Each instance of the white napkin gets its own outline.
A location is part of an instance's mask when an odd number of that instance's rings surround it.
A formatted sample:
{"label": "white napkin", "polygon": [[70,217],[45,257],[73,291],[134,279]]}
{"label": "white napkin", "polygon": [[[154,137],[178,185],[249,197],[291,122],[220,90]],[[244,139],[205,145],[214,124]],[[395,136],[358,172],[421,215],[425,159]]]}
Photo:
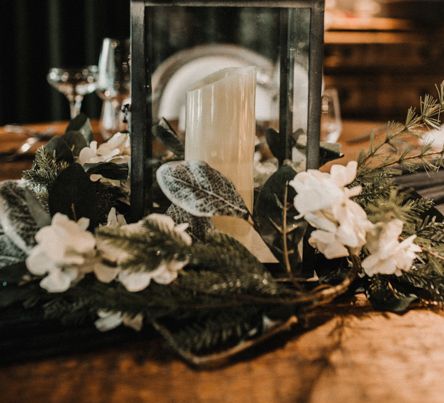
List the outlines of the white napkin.
{"label": "white napkin", "polygon": [[435,149],[442,149],[444,146],[444,125],[439,129],[432,130],[424,134],[422,138],[421,139],[421,143],[424,144],[429,144]]}

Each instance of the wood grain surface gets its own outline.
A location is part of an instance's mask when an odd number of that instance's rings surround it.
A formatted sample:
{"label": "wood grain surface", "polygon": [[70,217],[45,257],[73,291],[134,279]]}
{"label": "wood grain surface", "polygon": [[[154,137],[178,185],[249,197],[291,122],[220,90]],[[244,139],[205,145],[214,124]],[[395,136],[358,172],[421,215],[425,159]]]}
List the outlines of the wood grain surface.
{"label": "wood grain surface", "polygon": [[[122,402],[217,403],[296,403],[367,402],[371,403],[410,402],[438,403],[444,401],[444,383],[442,379],[444,371],[444,317],[439,310],[416,309],[402,315],[373,312],[361,297],[353,308],[339,308],[333,312],[325,311],[325,322],[309,331],[296,329],[291,333],[278,337],[255,351],[241,357],[231,365],[215,370],[195,370],[183,363],[158,339],[122,344],[113,347],[99,348],[95,351],[4,366],[0,368],[0,403],[33,402],[83,402],[118,403]],[[344,122],[344,139],[368,131],[374,123]],[[19,172],[28,162],[1,164],[0,179],[20,176]],[[347,158],[352,158],[365,143],[346,146]]]}

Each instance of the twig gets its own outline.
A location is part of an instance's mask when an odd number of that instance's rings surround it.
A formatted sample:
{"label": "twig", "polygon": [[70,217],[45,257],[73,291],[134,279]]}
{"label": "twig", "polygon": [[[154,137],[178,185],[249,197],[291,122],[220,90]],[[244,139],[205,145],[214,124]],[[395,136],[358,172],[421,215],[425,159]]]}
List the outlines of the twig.
{"label": "twig", "polygon": [[175,341],[168,330],[157,322],[153,321],[153,326],[158,332],[162,334],[165,338],[185,360],[194,365],[201,367],[217,366],[222,365],[235,355],[263,342],[275,335],[284,331],[288,330],[293,326],[299,322],[296,316],[291,316],[287,321],[275,326],[265,333],[254,339],[244,341],[233,347],[222,352],[203,356],[196,355],[179,347],[179,346]]}

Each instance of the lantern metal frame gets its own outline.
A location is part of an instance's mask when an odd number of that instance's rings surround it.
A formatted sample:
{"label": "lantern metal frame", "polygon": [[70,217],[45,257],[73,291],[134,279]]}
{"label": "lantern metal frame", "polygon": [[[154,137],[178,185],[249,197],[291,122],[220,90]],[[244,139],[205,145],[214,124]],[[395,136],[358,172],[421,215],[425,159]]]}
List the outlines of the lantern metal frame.
{"label": "lantern metal frame", "polygon": [[280,51],[280,73],[279,134],[285,137],[286,150],[285,154],[287,158],[291,158],[291,150],[289,146],[289,139],[292,133],[292,107],[293,79],[294,60],[289,45],[292,39],[288,24],[290,13],[297,9],[310,9],[308,85],[307,158],[307,168],[319,168],[321,97],[323,57],[324,19],[324,0],[301,0],[291,1],[249,0],[235,1],[213,0],[199,1],[131,0],[131,119],[130,123],[131,147],[131,218],[134,222],[144,216],[146,206],[146,195],[152,184],[153,174],[150,162],[152,155],[152,127],[154,123],[152,112],[152,85],[151,78],[153,71],[151,60],[152,50],[151,46],[152,20],[150,11],[155,7],[235,7],[276,8],[280,9],[280,48],[287,51]]}

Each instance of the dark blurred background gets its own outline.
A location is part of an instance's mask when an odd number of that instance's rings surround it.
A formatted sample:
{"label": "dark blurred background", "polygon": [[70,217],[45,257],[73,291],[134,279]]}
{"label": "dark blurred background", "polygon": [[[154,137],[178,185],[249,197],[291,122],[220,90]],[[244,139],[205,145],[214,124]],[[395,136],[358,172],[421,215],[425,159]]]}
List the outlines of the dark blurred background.
{"label": "dark blurred background", "polygon": [[[327,86],[338,88],[343,118],[386,120],[400,118],[409,106],[417,104],[419,96],[426,92],[433,92],[434,84],[444,79],[444,30],[443,26],[444,0],[327,0],[325,60],[325,79]],[[48,85],[46,77],[49,68],[55,66],[78,66],[97,63],[103,37],[129,37],[129,0],[0,0],[0,33],[1,37],[0,70],[0,124],[33,122],[66,119],[68,115],[68,103],[62,95]],[[100,102],[96,94],[85,96],[84,109],[91,117],[98,117],[100,112]],[[163,21],[159,19],[158,24],[167,35],[174,31],[174,21]],[[222,30],[229,26],[230,21],[220,21],[216,11],[213,16],[216,30]]]}
{"label": "dark blurred background", "polygon": [[[55,120],[68,118],[68,104],[64,96],[49,86],[46,80],[46,76],[50,67],[61,66],[79,66],[91,64],[97,64],[103,37],[129,37],[129,0],[0,0],[0,32],[1,42],[0,65],[0,124],[15,122],[22,123]],[[98,117],[100,112],[100,102],[96,94],[85,96],[84,108],[91,117]]]}

